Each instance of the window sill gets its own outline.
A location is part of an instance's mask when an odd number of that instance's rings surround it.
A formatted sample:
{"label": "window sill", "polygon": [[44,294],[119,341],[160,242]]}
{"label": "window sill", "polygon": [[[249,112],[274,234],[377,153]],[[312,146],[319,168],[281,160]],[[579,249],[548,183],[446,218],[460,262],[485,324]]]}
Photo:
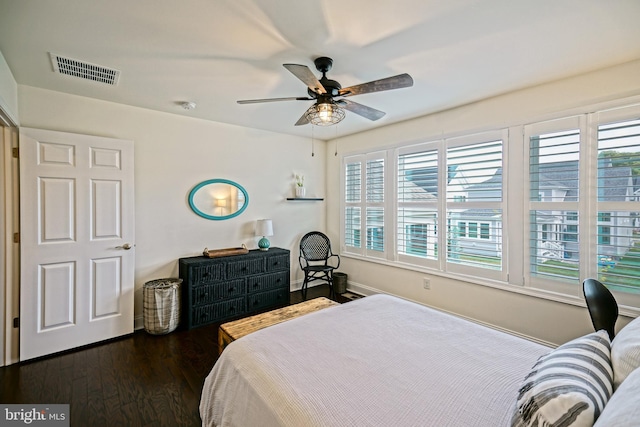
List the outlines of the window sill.
{"label": "window sill", "polygon": [[[353,254],[341,252],[339,256],[360,261],[386,265],[391,267],[404,269],[472,284],[478,285],[529,296],[582,307],[587,307],[581,296],[570,295],[562,293],[558,293],[543,289],[513,284],[506,282],[478,278],[477,276],[468,276],[460,274],[450,273],[404,263],[372,258],[368,258]],[[619,303],[620,315],[631,317],[635,317],[640,315],[640,308]]]}

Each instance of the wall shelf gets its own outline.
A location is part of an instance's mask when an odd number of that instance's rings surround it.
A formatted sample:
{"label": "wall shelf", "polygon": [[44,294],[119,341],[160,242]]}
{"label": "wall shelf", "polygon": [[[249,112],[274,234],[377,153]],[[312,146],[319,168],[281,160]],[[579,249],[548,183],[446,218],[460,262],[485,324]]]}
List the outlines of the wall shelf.
{"label": "wall shelf", "polygon": [[322,201],[325,199],[323,198],[315,198],[301,197],[303,198],[295,197],[291,197],[293,198],[288,198],[285,200],[292,201]]}

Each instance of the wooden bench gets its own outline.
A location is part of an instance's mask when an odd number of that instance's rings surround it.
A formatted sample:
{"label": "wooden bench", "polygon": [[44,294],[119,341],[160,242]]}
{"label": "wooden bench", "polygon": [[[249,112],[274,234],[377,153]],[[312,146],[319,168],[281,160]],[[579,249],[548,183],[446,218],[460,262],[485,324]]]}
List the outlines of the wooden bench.
{"label": "wooden bench", "polygon": [[239,338],[266,327],[273,325],[316,311],[340,304],[325,297],[320,297],[314,299],[256,315],[230,322],[221,325],[218,332],[218,349],[220,354],[228,344]]}

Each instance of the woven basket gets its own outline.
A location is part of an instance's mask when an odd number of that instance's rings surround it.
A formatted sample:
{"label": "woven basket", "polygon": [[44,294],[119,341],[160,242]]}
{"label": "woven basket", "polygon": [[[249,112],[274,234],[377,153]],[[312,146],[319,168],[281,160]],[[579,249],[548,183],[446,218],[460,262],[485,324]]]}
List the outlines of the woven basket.
{"label": "woven basket", "polygon": [[166,278],[151,281],[146,283],[143,288],[143,303],[144,329],[149,333],[155,335],[160,335],[169,333],[173,331],[178,327],[180,318],[180,286],[183,279],[175,278]]}

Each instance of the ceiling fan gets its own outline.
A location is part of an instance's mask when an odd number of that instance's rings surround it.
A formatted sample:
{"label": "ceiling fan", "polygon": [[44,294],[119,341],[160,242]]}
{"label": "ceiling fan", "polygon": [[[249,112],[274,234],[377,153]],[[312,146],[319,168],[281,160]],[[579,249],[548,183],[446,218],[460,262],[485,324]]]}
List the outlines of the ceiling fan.
{"label": "ceiling fan", "polygon": [[326,126],[338,123],[345,117],[345,109],[373,121],[377,120],[384,116],[385,112],[345,99],[351,96],[413,86],[413,78],[407,73],[344,88],[337,81],[326,78],[326,73],[332,68],[333,60],[327,57],[320,57],[314,60],[315,68],[323,74],[319,80],[307,66],[296,64],[282,64],[286,69],[307,85],[308,97],[294,97],[242,100],[236,101],[240,104],[246,104],[295,100],[302,101],[317,101],[314,105],[307,109],[295,124],[297,126],[310,123],[314,125]]}

